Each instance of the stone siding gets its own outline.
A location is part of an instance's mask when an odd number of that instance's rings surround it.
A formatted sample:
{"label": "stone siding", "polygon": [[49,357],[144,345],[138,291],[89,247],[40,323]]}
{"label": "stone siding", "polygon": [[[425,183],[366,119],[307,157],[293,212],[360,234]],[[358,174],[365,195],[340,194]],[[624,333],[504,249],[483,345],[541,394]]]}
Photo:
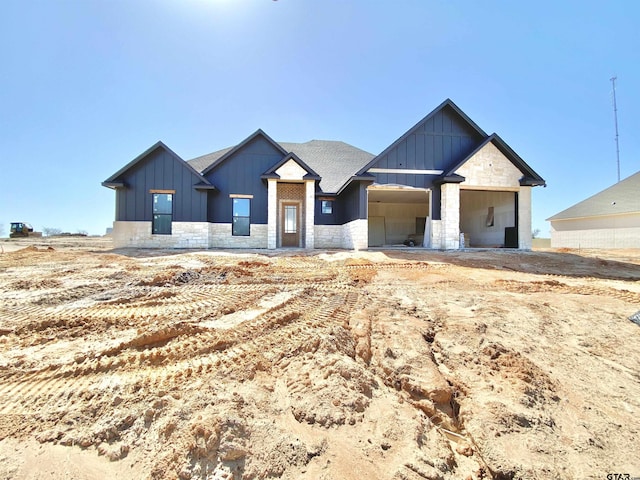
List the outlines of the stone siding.
{"label": "stone siding", "polygon": [[441,186],[441,237],[440,248],[447,249],[458,249],[460,237],[460,189],[459,184],[453,183],[446,183]]}
{"label": "stone siding", "polygon": [[459,168],[456,173],[466,178],[462,185],[467,187],[472,186],[485,188],[488,187],[518,187],[520,179],[523,175],[521,171],[497,149],[493,143],[488,143]]}
{"label": "stone siding", "polygon": [[172,235],[153,235],[151,232],[151,222],[114,221],[113,230],[114,245],[116,248],[127,247],[152,248],[207,248],[209,245],[209,224],[205,222],[172,222]]}
{"label": "stone siding", "polygon": [[250,236],[232,236],[232,223],[217,223],[215,224],[209,224],[209,248],[267,248],[268,226],[264,224],[250,224]]}

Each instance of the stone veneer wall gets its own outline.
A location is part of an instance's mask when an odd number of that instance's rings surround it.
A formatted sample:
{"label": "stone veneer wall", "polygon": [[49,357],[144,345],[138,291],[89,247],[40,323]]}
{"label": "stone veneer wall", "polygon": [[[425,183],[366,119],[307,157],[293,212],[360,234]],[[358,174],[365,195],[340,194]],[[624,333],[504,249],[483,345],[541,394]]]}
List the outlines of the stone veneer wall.
{"label": "stone veneer wall", "polygon": [[113,225],[113,232],[114,244],[115,248],[126,247],[155,248],[207,248],[209,245],[209,224],[206,222],[172,222],[172,235],[152,235],[151,230],[152,227],[151,222],[133,221],[115,221]]}
{"label": "stone veneer wall", "polygon": [[532,201],[532,187],[524,186],[520,188],[518,195],[518,233],[519,249],[528,250],[532,250],[532,219],[531,215]]}
{"label": "stone veneer wall", "polygon": [[233,236],[231,223],[219,224],[212,224],[205,222],[172,222],[172,235],[151,235],[151,222],[115,221],[113,228],[114,247],[118,248],[123,247],[156,248],[267,248],[267,225],[257,224],[250,224],[250,236]]}
{"label": "stone veneer wall", "polygon": [[358,219],[343,225],[315,225],[315,248],[336,248],[360,250],[368,248],[368,221],[365,219]]}
{"label": "stone veneer wall", "polygon": [[431,243],[430,247],[434,249],[443,249],[442,242],[442,231],[441,220],[431,220]]}
{"label": "stone veneer wall", "polygon": [[460,237],[460,193],[459,195],[460,187],[458,183],[446,183],[441,185],[441,237],[440,248],[447,249],[458,249]]}
{"label": "stone veneer wall", "polygon": [[250,224],[250,236],[232,236],[232,223],[216,223],[214,224],[209,224],[209,239],[208,248],[267,248],[268,228],[267,224]]}

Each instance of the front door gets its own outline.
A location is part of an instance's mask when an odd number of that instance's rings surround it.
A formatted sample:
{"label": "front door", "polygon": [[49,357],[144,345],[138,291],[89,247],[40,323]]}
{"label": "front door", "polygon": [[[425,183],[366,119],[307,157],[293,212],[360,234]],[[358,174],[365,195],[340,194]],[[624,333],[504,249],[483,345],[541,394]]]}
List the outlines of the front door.
{"label": "front door", "polygon": [[299,207],[298,203],[282,203],[282,247],[299,247],[300,242]]}

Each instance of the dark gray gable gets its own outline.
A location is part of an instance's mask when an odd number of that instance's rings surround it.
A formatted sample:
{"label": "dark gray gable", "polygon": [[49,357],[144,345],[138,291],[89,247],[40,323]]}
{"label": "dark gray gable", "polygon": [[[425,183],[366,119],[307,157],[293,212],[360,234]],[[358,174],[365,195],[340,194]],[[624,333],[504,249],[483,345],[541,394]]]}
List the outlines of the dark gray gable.
{"label": "dark gray gable", "polygon": [[202,175],[205,176],[230,158],[234,157],[237,153],[246,147],[256,139],[262,137],[284,156],[289,152],[283,149],[280,145],[268,136],[262,129],[258,129],[258,130],[234,147],[225,152],[222,156],[217,159],[202,171]]}
{"label": "dark gray gable", "polygon": [[360,170],[357,174],[363,174],[372,168],[422,170],[447,170],[449,166],[458,162],[469,154],[488,135],[449,99],[447,99],[395,141]]}
{"label": "dark gray gable", "polygon": [[198,184],[207,188],[214,187],[197,171],[180,157],[160,140],[153,145],[130,162],[102,183],[103,186],[110,188],[121,188],[126,187],[125,183],[123,179],[129,171],[138,166],[148,159],[156,151],[161,150],[165,152],[173,159],[180,164],[181,168],[185,168],[189,173],[194,176],[194,184]]}
{"label": "dark gray gable", "polygon": [[517,168],[523,173],[523,177],[520,182],[522,186],[546,186],[545,181],[500,137],[495,132],[481,143],[465,158],[443,173],[442,178],[452,177],[455,176],[455,171],[461,167],[472,157],[489,143],[493,143],[504,156]]}

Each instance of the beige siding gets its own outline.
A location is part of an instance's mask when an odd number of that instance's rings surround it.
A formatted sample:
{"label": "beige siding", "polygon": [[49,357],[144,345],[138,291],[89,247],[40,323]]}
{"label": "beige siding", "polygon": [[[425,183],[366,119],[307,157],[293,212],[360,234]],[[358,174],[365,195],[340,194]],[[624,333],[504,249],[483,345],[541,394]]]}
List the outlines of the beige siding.
{"label": "beige siding", "polygon": [[580,219],[556,220],[551,222],[551,246],[555,248],[640,248],[640,212],[632,214],[592,217]]}

